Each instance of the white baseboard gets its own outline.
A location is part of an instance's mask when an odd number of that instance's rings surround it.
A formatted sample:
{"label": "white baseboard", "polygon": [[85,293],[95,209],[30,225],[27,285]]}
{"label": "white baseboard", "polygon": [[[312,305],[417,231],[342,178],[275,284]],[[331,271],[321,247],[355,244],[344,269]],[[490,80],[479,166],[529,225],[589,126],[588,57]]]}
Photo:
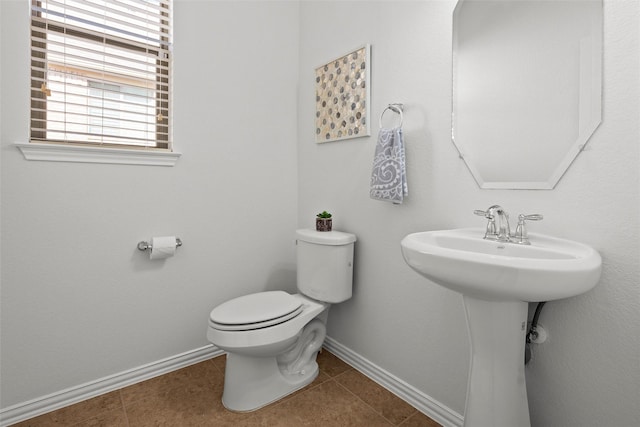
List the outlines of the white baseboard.
{"label": "white baseboard", "polygon": [[423,413],[439,423],[445,427],[461,427],[463,423],[463,416],[417,389],[404,381],[381,368],[330,337],[326,337],[324,347],[333,354],[347,363],[371,379],[413,406]]}
{"label": "white baseboard", "polygon": [[[139,367],[25,402],[0,410],[0,427],[5,427],[118,389],[183,368],[190,365],[221,355],[223,351],[212,345],[203,347]],[[327,337],[324,343],[326,349],[374,381],[387,389],[445,427],[461,427],[464,419],[461,415],[359,355],[330,337]]]}
{"label": "white baseboard", "polygon": [[215,357],[225,352],[212,345],[208,345],[203,347],[129,370],[57,392],[0,410],[0,427],[4,427],[67,406],[161,375],[168,373],[199,362]]}

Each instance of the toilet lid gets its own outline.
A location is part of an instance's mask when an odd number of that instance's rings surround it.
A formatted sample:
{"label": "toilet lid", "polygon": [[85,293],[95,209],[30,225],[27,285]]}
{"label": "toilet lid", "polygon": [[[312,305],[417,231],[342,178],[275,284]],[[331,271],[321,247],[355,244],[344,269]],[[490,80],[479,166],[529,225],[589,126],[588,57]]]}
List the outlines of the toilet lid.
{"label": "toilet lid", "polygon": [[217,330],[242,330],[255,329],[274,325],[290,319],[298,315],[303,310],[302,301],[283,291],[267,291],[239,297],[228,301],[213,309],[210,315],[210,320]]}

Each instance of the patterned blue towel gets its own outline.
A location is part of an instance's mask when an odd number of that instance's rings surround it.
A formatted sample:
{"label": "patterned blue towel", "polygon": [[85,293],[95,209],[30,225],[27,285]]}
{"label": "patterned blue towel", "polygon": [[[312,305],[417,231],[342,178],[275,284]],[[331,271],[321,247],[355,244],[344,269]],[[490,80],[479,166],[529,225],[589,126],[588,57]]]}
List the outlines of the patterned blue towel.
{"label": "patterned blue towel", "polygon": [[379,132],[373,165],[370,188],[370,197],[377,200],[389,201],[395,204],[402,204],[404,196],[408,195],[408,189],[406,177],[405,154],[402,130],[399,126],[392,129],[381,128]]}

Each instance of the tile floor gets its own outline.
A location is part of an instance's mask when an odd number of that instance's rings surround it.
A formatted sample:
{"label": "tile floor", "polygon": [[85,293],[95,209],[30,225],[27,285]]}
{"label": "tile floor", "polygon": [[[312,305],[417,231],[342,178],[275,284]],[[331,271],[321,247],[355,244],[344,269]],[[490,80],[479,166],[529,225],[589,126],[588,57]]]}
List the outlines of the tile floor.
{"label": "tile floor", "polygon": [[20,423],[14,426],[103,426],[124,427],[161,426],[179,427],[186,426],[245,427],[262,426],[266,427],[279,426],[285,427],[312,426],[367,426],[435,427],[440,425],[388,391],[355,370],[324,349],[318,356],[320,371],[318,378],[305,388],[279,401],[251,413],[236,413],[226,410],[221,403],[225,364],[225,355],[88,400]]}

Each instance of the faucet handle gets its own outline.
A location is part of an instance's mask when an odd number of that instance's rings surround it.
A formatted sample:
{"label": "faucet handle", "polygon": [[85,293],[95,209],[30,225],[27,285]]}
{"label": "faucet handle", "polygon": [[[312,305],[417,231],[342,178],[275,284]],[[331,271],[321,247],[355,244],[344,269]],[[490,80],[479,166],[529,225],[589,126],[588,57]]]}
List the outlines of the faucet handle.
{"label": "faucet handle", "polygon": [[481,210],[474,210],[474,214],[478,216],[484,216],[488,221],[486,227],[484,239],[495,239],[497,235],[497,231],[496,227],[495,218],[493,214],[492,215],[488,209],[487,211]]}
{"label": "faucet handle", "polygon": [[482,216],[488,219],[493,219],[493,215],[491,215],[489,211],[479,210],[474,210],[473,213],[478,216]]}
{"label": "faucet handle", "polygon": [[543,214],[527,214],[529,215],[520,214],[518,217],[518,223],[512,241],[519,244],[530,245],[528,234],[525,221],[538,221],[543,219]]}

